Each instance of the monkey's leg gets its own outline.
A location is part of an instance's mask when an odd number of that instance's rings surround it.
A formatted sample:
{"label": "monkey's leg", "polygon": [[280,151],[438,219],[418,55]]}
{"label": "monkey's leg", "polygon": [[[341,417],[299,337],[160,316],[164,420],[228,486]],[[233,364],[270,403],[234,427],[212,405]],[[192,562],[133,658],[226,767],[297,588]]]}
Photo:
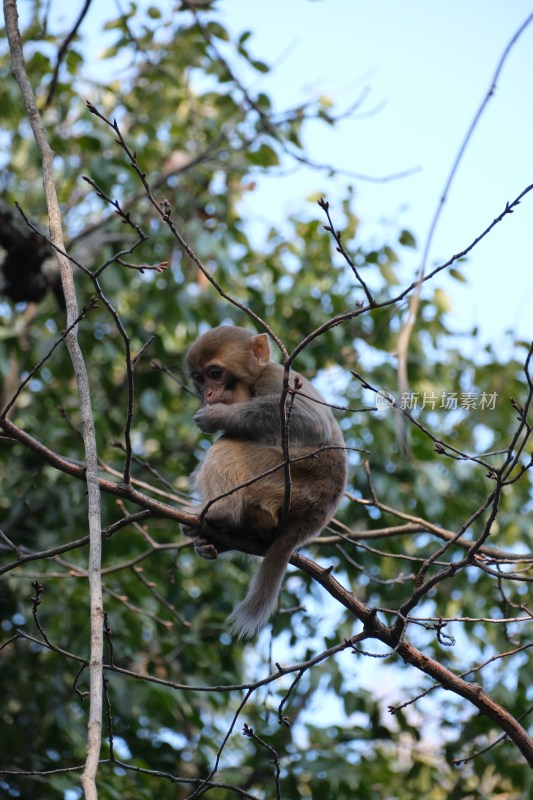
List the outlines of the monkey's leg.
{"label": "monkey's leg", "polygon": [[195,539],[194,546],[198,556],[207,560],[214,560],[222,553],[233,550],[252,555],[264,556],[272,542],[272,535],[270,531],[262,536],[255,530],[248,527],[244,528],[217,528],[207,525],[203,532]]}
{"label": "monkey's leg", "polygon": [[275,447],[260,447],[253,443],[221,437],[209,450],[203,462],[194,472],[191,481],[192,490],[208,504],[202,528],[196,533],[200,540],[196,548],[199,555],[210,560],[220,553],[229,550],[235,550],[252,555],[264,556],[276,536],[283,499],[284,484],[278,473],[268,475],[256,482],[249,483],[251,479],[279,465],[282,458],[280,449]]}
{"label": "monkey's leg", "polygon": [[[209,512],[209,519],[205,518],[201,526],[201,533],[196,526],[181,524],[181,529],[184,535],[193,539],[195,551],[198,556],[207,560],[215,560],[221,553],[233,550],[237,550],[263,556],[270,543],[270,536],[263,538],[263,542],[255,541],[252,550],[248,549],[251,543],[250,532],[254,530],[255,526],[253,522],[247,521],[246,530],[241,529],[241,526],[235,526],[233,519],[228,521],[222,507],[217,513]],[[186,510],[190,513],[195,514],[201,511],[201,507],[191,507]]]}
{"label": "monkey's leg", "polygon": [[[223,533],[205,519],[202,524],[202,530],[201,534],[196,526],[181,524],[181,529],[184,535],[194,539],[193,545],[196,553],[199,557],[208,560],[215,560],[219,554],[228,550],[232,549],[231,545],[221,541],[219,537]],[[201,507],[191,507],[186,510],[192,514],[196,514],[201,511]],[[216,543],[212,540],[214,536]]]}

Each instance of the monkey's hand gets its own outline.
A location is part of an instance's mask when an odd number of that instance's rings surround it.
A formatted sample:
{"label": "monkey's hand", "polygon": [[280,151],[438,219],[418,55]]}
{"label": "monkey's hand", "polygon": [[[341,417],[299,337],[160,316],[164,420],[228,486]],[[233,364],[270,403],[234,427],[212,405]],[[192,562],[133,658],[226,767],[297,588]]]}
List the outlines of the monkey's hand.
{"label": "monkey's hand", "polygon": [[203,406],[193,417],[194,421],[203,432],[212,433],[224,429],[224,425],[228,410],[228,406],[222,403],[213,403],[215,404]]}
{"label": "monkey's hand", "polygon": [[218,551],[214,544],[213,544],[206,539],[201,537],[197,537],[194,542],[194,546],[196,554],[200,557],[207,560],[214,560],[218,558]]}

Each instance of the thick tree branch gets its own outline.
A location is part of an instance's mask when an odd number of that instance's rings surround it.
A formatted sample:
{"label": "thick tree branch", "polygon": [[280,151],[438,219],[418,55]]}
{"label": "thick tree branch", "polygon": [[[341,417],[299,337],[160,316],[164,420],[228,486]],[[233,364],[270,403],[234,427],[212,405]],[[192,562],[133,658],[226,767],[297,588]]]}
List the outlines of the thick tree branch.
{"label": "thick tree branch", "polygon": [[295,555],[290,561],[311,576],[363,623],[367,638],[375,638],[393,649],[404,662],[410,664],[439,682],[440,686],[466,699],[483,714],[490,718],[507,734],[523,755],[529,765],[533,768],[533,741],[526,731],[510,713],[486,694],[480,685],[471,683],[456,675],[437,661],[423,653],[407,641],[403,636],[399,640],[395,629],[385,625],[379,618],[376,610],[368,607],[333,578],[331,571],[323,568],[301,555]]}

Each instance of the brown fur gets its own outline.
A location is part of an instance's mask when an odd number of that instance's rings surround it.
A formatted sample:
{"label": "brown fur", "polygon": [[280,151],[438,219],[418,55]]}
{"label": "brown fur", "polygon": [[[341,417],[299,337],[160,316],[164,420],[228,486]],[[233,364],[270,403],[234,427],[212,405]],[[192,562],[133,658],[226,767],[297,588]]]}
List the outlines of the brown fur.
{"label": "brown fur", "polygon": [[[294,550],[319,533],[332,517],[345,488],[346,462],[342,434],[329,408],[297,395],[290,416],[291,493],[289,514],[284,526],[279,527],[285,492],[279,404],[282,387],[283,369],[268,360],[268,342],[263,335],[255,337],[243,328],[217,328],[201,336],[188,353],[188,365],[205,405],[194,417],[203,431],[224,431],[223,436],[214,443],[192,476],[191,487],[204,503],[227,492],[272,468],[280,466],[275,472],[214,502],[205,514],[206,532],[198,541],[197,551],[204,557],[213,558],[220,552],[230,549],[265,556],[246,596],[228,619],[231,630],[240,637],[251,636],[267,622],[275,606],[287,564]],[[298,376],[302,384],[301,393],[316,399],[323,399],[306,380]]]}

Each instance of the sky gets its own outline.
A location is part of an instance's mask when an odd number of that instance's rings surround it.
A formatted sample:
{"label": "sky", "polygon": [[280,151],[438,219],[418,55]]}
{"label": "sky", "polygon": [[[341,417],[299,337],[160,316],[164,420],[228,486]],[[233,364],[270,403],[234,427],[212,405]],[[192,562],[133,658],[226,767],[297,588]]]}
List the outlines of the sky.
{"label": "sky", "polygon": [[[397,224],[414,232],[420,249],[411,256],[402,249],[413,271],[418,265],[432,219],[454,161],[468,129],[491,84],[497,66],[508,43],[533,10],[533,2],[524,0],[449,0],[445,3],[428,0],[276,0],[263,3],[246,0],[223,0],[218,4],[231,31],[253,30],[249,45],[255,54],[274,65],[273,73],[261,79],[261,88],[274,96],[280,109],[324,93],[341,109],[349,107],[366,86],[369,92],[357,118],[332,130],[317,124],[305,139],[311,159],[346,170],[381,177],[415,167],[420,170],[403,180],[381,183],[336,179],[303,170],[284,180],[268,178],[246,200],[249,216],[276,221],[288,212],[305,208],[307,195],[320,188],[333,203],[345,182],[356,187],[356,212],[361,217],[361,235],[382,237]],[[494,92],[469,144],[443,210],[430,253],[429,264],[441,263],[473,241],[533,179],[533,26],[532,22],[509,53]],[[473,252],[463,269],[468,285],[441,279],[452,300],[451,322],[455,330],[467,331],[479,324],[483,342],[492,342],[499,355],[510,351],[509,329],[526,339],[533,338],[533,192]]]}
{"label": "sky", "polygon": [[[533,0],[446,0],[374,0],[217,0],[221,22],[237,35],[252,30],[247,46],[254,55],[273,66],[270,74],[242,73],[250,90],[268,92],[279,111],[326,94],[340,111],[350,107],[365,89],[367,96],[355,117],[332,129],[322,123],[311,126],[304,139],[310,159],[349,172],[383,177],[416,167],[416,172],[405,179],[375,183],[303,169],[259,179],[257,190],[244,196],[242,213],[257,232],[271,223],[281,224],[288,213],[324,215],[316,206],[310,207],[308,196],[319,191],[334,205],[343,195],[347,184],[355,186],[355,210],[361,220],[362,241],[384,241],[401,227],[413,232],[420,248],[414,253],[402,248],[401,276],[408,285],[416,273],[436,208],[466,132],[490,87],[497,66],[510,40],[533,11]],[[533,21],[510,51],[492,97],[475,130],[448,195],[430,250],[429,265],[441,263],[470,244],[533,180]],[[468,332],[479,325],[482,343],[490,342],[501,359],[512,352],[513,337],[533,339],[533,190],[514,213],[510,215],[475,249],[461,270],[469,282],[464,285],[440,275],[438,284],[446,289],[452,304],[450,323],[455,332]],[[93,48],[106,46],[98,28],[103,18],[117,15],[117,5],[109,0],[94,0],[82,30]],[[175,5],[156,2],[171,14]],[[78,6],[61,12],[73,16]],[[119,0],[122,11],[129,7],[125,0]]]}

